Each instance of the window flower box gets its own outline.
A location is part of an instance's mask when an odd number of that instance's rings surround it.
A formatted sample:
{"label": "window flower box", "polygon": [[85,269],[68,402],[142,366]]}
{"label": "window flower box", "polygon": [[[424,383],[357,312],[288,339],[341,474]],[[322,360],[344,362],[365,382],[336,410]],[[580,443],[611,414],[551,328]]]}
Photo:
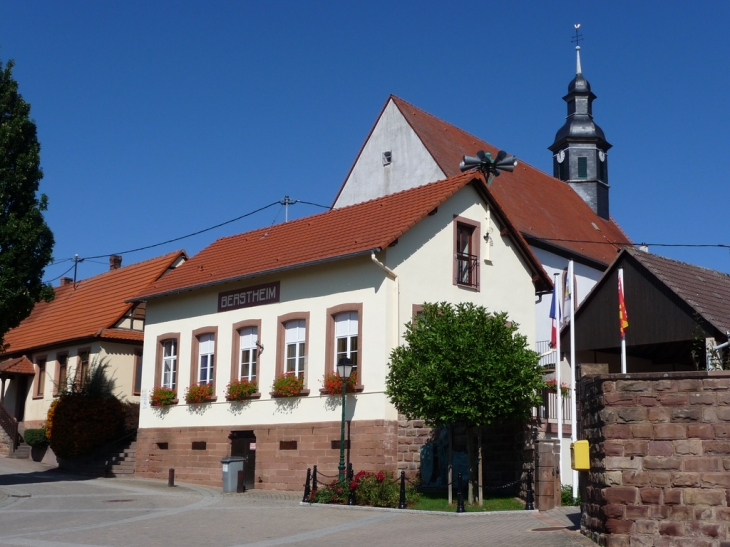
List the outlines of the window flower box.
{"label": "window flower box", "polygon": [[[557,383],[556,379],[550,379],[545,382],[545,388],[548,392],[557,393]],[[569,386],[565,382],[561,382],[561,393],[562,397],[568,397],[570,393]]]}
{"label": "window flower box", "polygon": [[226,400],[230,402],[237,402],[260,397],[260,393],[258,391],[258,385],[256,381],[250,381],[245,379],[231,381],[226,388]]}
{"label": "window flower box", "polygon": [[164,407],[178,404],[177,394],[176,390],[163,387],[159,387],[154,389],[150,397],[150,405],[154,407]]}
{"label": "window flower box", "polygon": [[191,386],[186,389],[185,398],[185,402],[188,404],[196,404],[212,402],[215,399],[213,395],[213,388],[212,384],[200,383],[202,384],[196,384]]}
{"label": "window flower box", "polygon": [[309,391],[304,389],[304,380],[291,373],[286,373],[275,378],[272,388],[272,392],[270,394],[274,397],[291,397],[303,395],[307,395]]}
{"label": "window flower box", "polygon": [[[323,386],[319,393],[332,395],[334,396],[342,395],[343,382],[341,378],[338,374],[333,372],[324,375]],[[353,372],[346,382],[346,393],[353,393],[362,391],[362,386],[358,386],[356,371]]]}

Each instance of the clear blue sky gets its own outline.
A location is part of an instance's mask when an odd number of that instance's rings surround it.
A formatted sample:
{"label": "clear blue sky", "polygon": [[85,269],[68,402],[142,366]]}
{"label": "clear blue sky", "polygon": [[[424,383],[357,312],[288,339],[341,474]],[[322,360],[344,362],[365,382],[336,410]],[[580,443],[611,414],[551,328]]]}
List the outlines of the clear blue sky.
{"label": "clear blue sky", "polygon": [[[55,260],[108,254],[171,239],[233,218],[285,197],[329,205],[389,93],[395,94],[550,173],[550,145],[567,112],[562,98],[574,73],[573,23],[581,23],[583,71],[595,91],[594,117],[614,147],[610,152],[611,214],[636,243],[730,243],[728,192],[730,53],[730,2],[395,2],[389,1],[349,2],[102,2],[4,1],[0,19],[0,60],[16,59],[15,76],[38,126],[43,170],[42,189],[49,197],[48,221],[56,236]],[[125,265],[181,247],[193,255],[216,238],[284,220],[278,205],[249,218],[178,243],[123,256]],[[651,251],[730,273],[730,251],[652,247]],[[103,258],[79,265],[80,279],[108,269]],[[321,210],[301,203],[290,209],[290,218],[313,214]],[[64,262],[47,268],[46,279],[59,277],[72,263]]]}

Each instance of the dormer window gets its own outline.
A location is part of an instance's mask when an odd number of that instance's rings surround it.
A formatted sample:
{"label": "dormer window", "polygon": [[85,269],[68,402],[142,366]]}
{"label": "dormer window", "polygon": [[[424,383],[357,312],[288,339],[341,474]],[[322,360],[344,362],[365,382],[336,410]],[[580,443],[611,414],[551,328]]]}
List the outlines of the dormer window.
{"label": "dormer window", "polygon": [[392,161],[392,151],[386,151],[382,153],[382,160],[383,166],[391,165]]}

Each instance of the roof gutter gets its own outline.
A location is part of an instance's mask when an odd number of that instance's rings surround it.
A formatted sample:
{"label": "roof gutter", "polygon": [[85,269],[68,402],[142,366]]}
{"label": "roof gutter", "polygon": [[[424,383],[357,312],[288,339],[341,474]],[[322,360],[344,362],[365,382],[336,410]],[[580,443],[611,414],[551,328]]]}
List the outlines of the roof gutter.
{"label": "roof gutter", "polygon": [[400,294],[399,287],[399,279],[395,272],[377,259],[375,255],[375,249],[370,254],[371,260],[381,269],[394,281],[394,291],[395,291],[393,316],[395,321],[395,325],[393,329],[393,336],[391,349],[395,349],[398,345],[399,337],[400,318],[399,314],[400,310],[399,295]]}
{"label": "roof gutter", "polygon": [[381,251],[381,247],[373,249],[368,249],[344,255],[335,256],[269,270],[259,271],[248,274],[220,280],[185,287],[166,291],[158,293],[153,293],[125,300],[125,302],[135,303],[142,302],[152,299],[190,291],[258,277],[275,274],[301,268],[318,265],[338,260],[353,258]]}

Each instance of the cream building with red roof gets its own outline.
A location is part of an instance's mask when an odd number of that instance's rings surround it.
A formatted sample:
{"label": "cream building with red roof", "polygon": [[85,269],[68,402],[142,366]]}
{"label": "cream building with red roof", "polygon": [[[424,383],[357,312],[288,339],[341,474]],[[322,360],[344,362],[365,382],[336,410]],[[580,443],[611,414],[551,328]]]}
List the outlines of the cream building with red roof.
{"label": "cream building with red roof", "polygon": [[[550,290],[551,282],[521,234],[510,222],[480,173],[472,172],[327,212],[217,240],[177,269],[139,293],[132,301],[148,305],[136,474],[161,479],[174,467],[178,480],[221,486],[221,458],[231,455],[248,456],[246,478],[249,487],[299,490],[308,468],[318,464],[321,474],[335,474],[338,465],[341,415],[340,398],[322,392],[324,375],[334,372],[337,358],[347,356],[357,362],[357,392],[347,396],[348,459],[357,470],[417,470],[420,445],[405,442],[397,412],[384,393],[390,352],[403,341],[404,326],[425,301],[473,302],[494,311],[505,311],[534,344],[534,294]],[[226,384],[241,378],[258,382],[258,392],[243,402],[226,401]],[[275,378],[289,372],[304,380],[303,390],[292,397],[278,397],[272,391]],[[185,404],[184,392],[201,381],[213,383],[213,399],[201,404]],[[165,407],[150,406],[149,394],[160,386],[176,390],[177,402]],[[494,233],[494,245],[483,249],[483,233]]]}
{"label": "cream building with red roof", "polygon": [[[176,251],[145,261],[121,267],[121,257],[114,255],[110,258],[110,271],[74,283],[71,278],[61,278],[61,285],[55,288],[55,298],[50,302],[37,303],[30,316],[5,335],[6,350],[0,356],[0,422],[18,421],[21,433],[25,428],[40,427],[45,421],[47,412],[60,384],[65,384],[68,379],[81,378],[83,369],[91,365],[96,358],[107,358],[110,366],[109,372],[116,382],[116,393],[120,398],[135,402],[139,402],[145,312],[144,305],[134,304],[125,301],[185,261],[187,255],[182,251]],[[0,436],[8,433],[1,427]]]}

